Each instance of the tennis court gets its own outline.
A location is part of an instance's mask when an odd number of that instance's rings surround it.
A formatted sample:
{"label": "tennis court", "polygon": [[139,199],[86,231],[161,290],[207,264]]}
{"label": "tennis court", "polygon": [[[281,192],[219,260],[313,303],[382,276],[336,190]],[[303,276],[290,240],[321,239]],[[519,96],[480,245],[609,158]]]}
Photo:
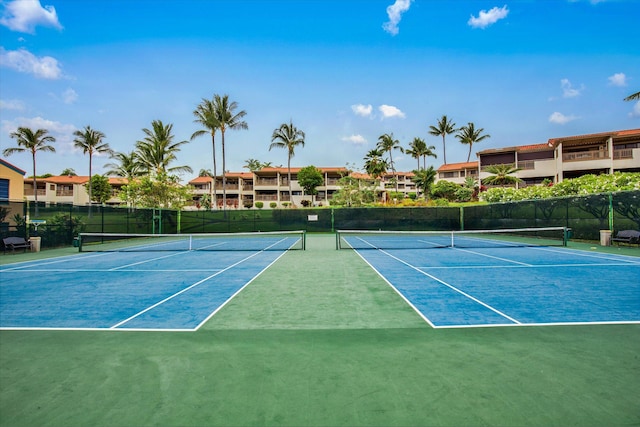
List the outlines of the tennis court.
{"label": "tennis court", "polygon": [[[457,327],[433,328],[359,256],[369,257],[381,250],[335,250],[335,235],[312,234],[305,250],[269,251],[231,250],[145,251],[73,253],[71,248],[55,251],[56,259],[45,253],[7,255],[1,271],[2,288],[12,289],[12,298],[32,301],[22,314],[33,319],[63,304],[56,316],[85,320],[111,305],[122,308],[123,293],[114,291],[115,298],[103,298],[113,283],[82,289],[78,278],[129,276],[129,290],[144,286],[140,299],[167,281],[184,280],[183,290],[201,280],[200,276],[182,279],[199,269],[203,279],[229,266],[227,281],[256,261],[257,276],[248,275],[239,281],[241,288],[193,333],[175,333],[173,328],[155,324],[161,331],[138,332],[132,323],[109,329],[141,307],[131,308],[95,329],[79,330],[67,326],[57,329],[18,327],[0,330],[0,426],[165,425],[169,426],[326,425],[344,426],[471,425],[637,425],[640,419],[637,389],[640,324],[590,324],[547,327]],[[443,248],[423,251],[432,271],[471,268],[485,264],[445,258],[459,249]],[[6,278],[16,279],[22,270],[44,287],[50,274],[63,274],[68,282],[58,280],[49,294],[21,293]],[[587,250],[577,253],[610,257],[612,263],[634,258],[637,248],[628,248],[615,255]],[[73,302],[65,287],[77,288],[85,303]],[[204,282],[166,302],[177,301],[209,282]],[[156,303],[177,292],[168,288],[154,299]],[[212,288],[197,299],[215,299]],[[518,247],[511,252],[523,254],[535,249]],[[533,271],[517,266],[501,272]],[[553,252],[546,258],[562,269]],[[183,315],[194,310],[185,299]],[[170,313],[157,311],[155,316],[171,318]],[[213,314],[217,303],[203,311]],[[604,284],[611,279],[598,276]],[[73,317],[64,310],[79,313]],[[401,249],[382,249],[402,253]]]}
{"label": "tennis court", "polygon": [[289,249],[303,249],[304,236],[302,232],[200,235],[195,237],[190,235],[89,235],[81,249],[87,252],[58,259],[6,265],[0,269],[3,283],[0,296],[0,328],[62,329],[196,330],[238,292]]}
{"label": "tennis court", "polygon": [[496,232],[480,231],[436,233],[339,231],[337,237],[337,247],[354,248],[363,260],[374,269],[434,328],[484,326],[583,324],[594,323],[640,323],[640,258],[585,252],[566,248],[567,231],[561,228],[500,231]]}

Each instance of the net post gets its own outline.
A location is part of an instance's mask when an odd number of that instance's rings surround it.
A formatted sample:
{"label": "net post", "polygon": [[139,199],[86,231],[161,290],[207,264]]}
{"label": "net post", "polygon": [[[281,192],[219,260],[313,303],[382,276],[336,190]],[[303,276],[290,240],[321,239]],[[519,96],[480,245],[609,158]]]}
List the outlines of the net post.
{"label": "net post", "polygon": [[193,250],[193,244],[192,246],[193,239],[193,235],[191,234],[189,234],[189,245],[188,247],[189,251]]}
{"label": "net post", "polygon": [[302,250],[306,250],[306,230],[302,230]]}
{"label": "net post", "polygon": [[451,231],[451,247],[453,248],[455,247],[454,236],[455,235],[454,231]]}

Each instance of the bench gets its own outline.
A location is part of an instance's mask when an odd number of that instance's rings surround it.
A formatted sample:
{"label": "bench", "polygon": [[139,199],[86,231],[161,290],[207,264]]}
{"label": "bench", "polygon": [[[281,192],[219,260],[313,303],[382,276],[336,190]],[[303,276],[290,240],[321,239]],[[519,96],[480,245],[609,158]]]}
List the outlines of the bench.
{"label": "bench", "polygon": [[617,233],[615,237],[612,238],[612,242],[625,243],[632,244],[636,244],[640,245],[640,231],[632,230],[622,230]]}
{"label": "bench", "polygon": [[27,248],[31,251],[31,243],[23,238],[21,237],[8,237],[2,239],[4,248],[5,254],[7,250],[11,250],[13,253],[17,249],[24,249],[25,253]]}

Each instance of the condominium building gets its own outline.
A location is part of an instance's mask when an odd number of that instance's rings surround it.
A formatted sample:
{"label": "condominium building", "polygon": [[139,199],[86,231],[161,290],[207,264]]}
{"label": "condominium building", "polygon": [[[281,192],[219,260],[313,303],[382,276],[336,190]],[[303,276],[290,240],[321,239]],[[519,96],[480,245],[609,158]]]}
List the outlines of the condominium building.
{"label": "condominium building", "polygon": [[[493,165],[510,165],[517,169],[514,175],[522,180],[517,186],[539,185],[545,180],[557,182],[587,174],[610,174],[617,171],[640,172],[640,129],[615,131],[550,139],[545,143],[490,149],[477,152],[478,161],[446,164],[438,167],[436,180],[446,180],[462,185],[468,177],[481,181],[492,174],[486,169]],[[193,202],[190,208],[198,209],[215,195],[217,207],[240,209],[253,207],[259,202],[266,208],[287,206],[292,203],[298,206],[309,203],[319,206],[328,206],[334,194],[340,190],[339,180],[350,172],[344,167],[322,167],[323,182],[315,196],[305,194],[298,181],[299,167],[290,168],[291,180],[289,184],[289,169],[282,167],[271,167],[251,172],[229,172],[216,178],[206,177],[196,177],[188,183],[193,189]],[[24,171],[3,160],[0,164],[0,199],[6,194],[7,199],[22,199],[33,200],[37,191],[39,201],[85,205],[90,202],[85,185],[90,179],[86,176],[57,176],[37,179],[35,189],[32,178],[24,178]],[[365,181],[375,186],[382,200],[406,196],[417,191],[412,172],[390,172],[375,180],[365,174],[352,172],[351,176]],[[127,183],[127,179],[110,177],[109,181],[113,189],[113,195],[108,204],[122,204],[117,195],[120,188]],[[16,181],[22,184],[22,194],[17,190]]]}
{"label": "condominium building", "polygon": [[487,168],[496,165],[511,165],[517,170],[513,175],[521,179],[516,187],[523,187],[531,185],[538,185],[547,180],[554,183],[588,174],[611,174],[616,171],[625,172],[640,172],[640,129],[626,130],[549,139],[547,143],[515,146],[484,150],[477,152],[478,162],[443,164],[438,170],[438,180],[446,180],[461,184],[470,176],[482,180],[491,175]]}

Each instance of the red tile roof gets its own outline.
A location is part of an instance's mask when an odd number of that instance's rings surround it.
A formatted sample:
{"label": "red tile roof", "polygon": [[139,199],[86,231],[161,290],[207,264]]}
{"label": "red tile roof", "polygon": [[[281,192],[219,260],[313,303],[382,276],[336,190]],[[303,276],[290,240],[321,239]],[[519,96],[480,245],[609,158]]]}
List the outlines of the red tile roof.
{"label": "red tile roof", "polygon": [[478,163],[479,162],[475,161],[474,162],[452,163],[446,164],[441,166],[436,170],[441,171],[465,170],[470,169],[477,169],[478,167]]}

